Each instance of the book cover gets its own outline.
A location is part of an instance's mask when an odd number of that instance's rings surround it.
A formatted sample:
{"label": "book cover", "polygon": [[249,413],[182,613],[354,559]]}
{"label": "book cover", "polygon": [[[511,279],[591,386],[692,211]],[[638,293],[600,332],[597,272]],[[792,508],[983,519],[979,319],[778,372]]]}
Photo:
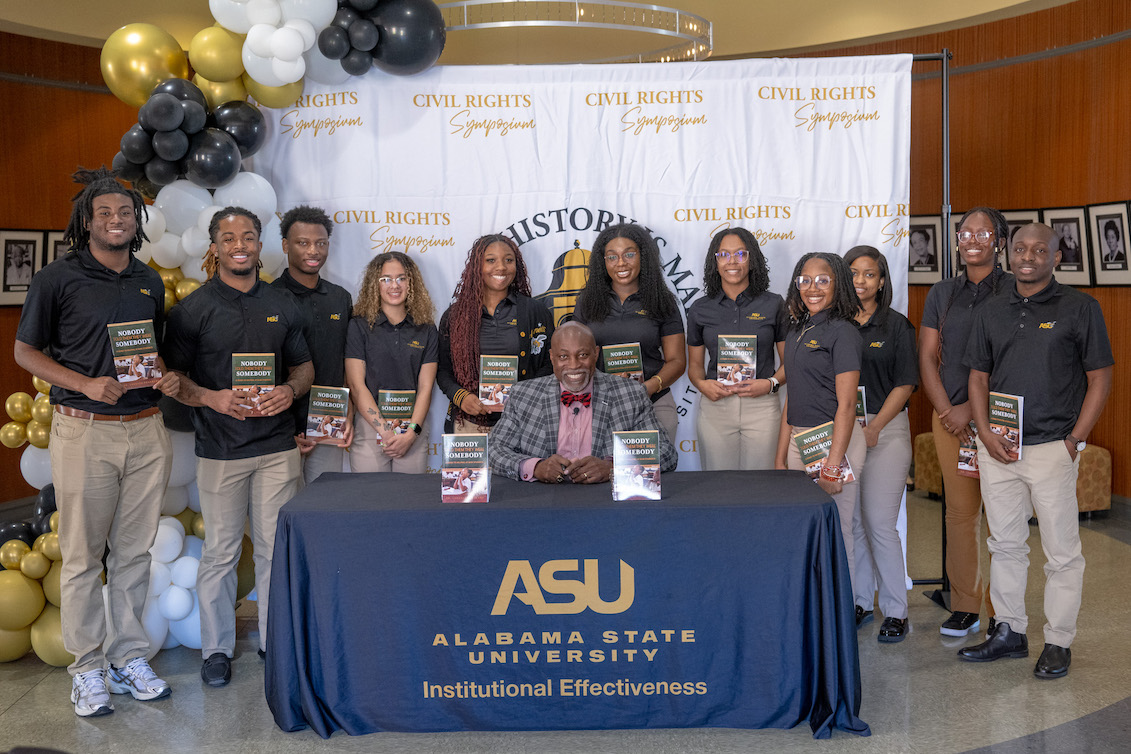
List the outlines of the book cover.
{"label": "book cover", "polygon": [[725,335],[719,334],[717,340],[716,380],[725,385],[732,385],[755,379],[756,373],[757,335]]}
{"label": "book cover", "polygon": [[312,385],[309,392],[309,404],[306,437],[320,444],[343,445],[345,437],[345,426],[349,410],[349,389],[345,387],[333,387]]}
{"label": "book cover", "polygon": [[659,450],[659,433],[655,430],[643,431],[613,431],[613,464],[612,493],[614,501],[639,500],[661,500],[661,492]]}
{"label": "book cover", "polygon": [[976,440],[976,425],[971,420],[970,425],[970,441],[961,441],[958,450],[957,473],[958,475],[976,479],[980,478]]}
{"label": "book cover", "polygon": [[[794,434],[793,438],[800,452],[802,462],[805,467],[805,471],[816,481],[824,461],[828,456],[828,450],[832,443],[834,422],[830,421],[801,433]],[[842,483],[849,483],[855,481],[855,476],[847,457],[842,460],[842,468],[843,474]]]}
{"label": "book cover", "polygon": [[[275,353],[233,353],[232,358],[232,390],[246,392],[249,402],[240,404],[243,408],[252,409],[253,415],[262,415],[258,410],[259,399],[275,388]],[[251,392],[254,387],[257,391]]]}
{"label": "book cover", "polygon": [[865,386],[860,385],[857,390],[856,407],[856,418],[861,427],[866,427],[868,422],[866,413],[866,390]]}
{"label": "book cover", "polygon": [[127,390],[152,386],[163,377],[158,360],[158,351],[152,319],[120,323],[112,323],[107,325],[117,379]]}
{"label": "book cover", "polygon": [[416,390],[378,390],[378,409],[386,429],[399,434],[410,431],[408,426],[411,422],[415,404]]}
{"label": "book cover", "polygon": [[501,411],[509,395],[512,386],[517,382],[518,362],[518,356],[500,355],[482,355],[480,359],[479,388],[479,400],[486,407]]}
{"label": "book cover", "polygon": [[490,495],[490,472],[488,466],[488,434],[444,434],[442,438],[441,467],[441,493],[442,503],[471,503],[488,502]]}
{"label": "book cover", "polygon": [[1001,435],[1014,444],[1014,449],[1010,455],[1015,461],[1022,458],[1023,396],[991,391],[989,395],[989,420],[990,430],[995,433]]}
{"label": "book cover", "polygon": [[644,378],[641,350],[639,343],[626,343],[622,344],[602,346],[603,371],[607,374],[633,379],[642,383]]}

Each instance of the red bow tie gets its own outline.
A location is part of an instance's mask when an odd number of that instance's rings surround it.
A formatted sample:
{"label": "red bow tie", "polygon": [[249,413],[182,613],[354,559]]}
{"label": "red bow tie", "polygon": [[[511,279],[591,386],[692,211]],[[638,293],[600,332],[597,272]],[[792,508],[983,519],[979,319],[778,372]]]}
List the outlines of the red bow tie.
{"label": "red bow tie", "polygon": [[577,394],[566,391],[562,391],[561,396],[561,401],[564,406],[568,407],[575,402],[579,402],[586,407],[590,407],[591,401],[591,393]]}

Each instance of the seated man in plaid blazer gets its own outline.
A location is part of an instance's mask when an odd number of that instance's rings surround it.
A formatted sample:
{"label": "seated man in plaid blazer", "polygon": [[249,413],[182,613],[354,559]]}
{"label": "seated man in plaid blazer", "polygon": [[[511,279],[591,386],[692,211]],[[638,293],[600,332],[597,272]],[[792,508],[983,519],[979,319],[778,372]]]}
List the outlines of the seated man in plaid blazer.
{"label": "seated man in plaid blazer", "polygon": [[608,375],[596,370],[599,351],[589,327],[571,321],[557,329],[552,336],[550,352],[554,375],[534,379],[514,385],[502,416],[490,436],[490,465],[492,472],[518,480],[552,483],[604,483],[609,481],[612,468],[612,431],[659,430],[660,458],[663,471],[675,470],[677,462],[676,451],[656,419],[651,403],[643,386],[636,381]]}

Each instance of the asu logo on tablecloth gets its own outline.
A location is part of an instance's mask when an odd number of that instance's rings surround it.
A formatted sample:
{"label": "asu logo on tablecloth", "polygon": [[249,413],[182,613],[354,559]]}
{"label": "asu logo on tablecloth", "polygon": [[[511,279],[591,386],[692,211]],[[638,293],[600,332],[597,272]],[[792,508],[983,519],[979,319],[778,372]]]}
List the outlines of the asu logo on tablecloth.
{"label": "asu logo on tablecloth", "polygon": [[[583,579],[559,578],[557,574],[565,572],[577,572],[579,568],[578,560],[549,560],[541,565],[536,576],[529,560],[513,560],[508,562],[490,615],[506,615],[514,598],[531,607],[536,615],[566,615],[579,614],[587,610],[606,615],[622,613],[630,608],[635,598],[635,570],[624,561],[620,561],[620,594],[616,600],[609,602],[602,600],[599,591],[599,561],[595,559],[584,559]],[[572,595],[571,601],[547,601],[544,594],[559,595]],[[525,591],[516,593],[520,583]]]}

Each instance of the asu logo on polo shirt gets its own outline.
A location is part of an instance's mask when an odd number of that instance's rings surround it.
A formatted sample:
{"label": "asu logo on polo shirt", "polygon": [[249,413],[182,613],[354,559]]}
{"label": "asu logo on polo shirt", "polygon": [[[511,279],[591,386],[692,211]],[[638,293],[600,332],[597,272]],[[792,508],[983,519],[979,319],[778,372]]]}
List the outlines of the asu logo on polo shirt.
{"label": "asu logo on polo shirt", "polygon": [[150,289],[146,288],[140,288],[139,291],[142,294],[146,296],[150,296],[152,295]]}
{"label": "asu logo on polo shirt", "polygon": [[820,348],[820,343],[816,339],[812,339],[804,344],[806,348],[815,349]]}
{"label": "asu logo on polo shirt", "polygon": [[633,313],[641,317],[648,317],[648,313],[646,309],[640,309]]}
{"label": "asu logo on polo shirt", "polygon": [[762,321],[767,318],[762,314],[757,312],[753,312],[747,315],[746,319],[752,321]]}
{"label": "asu logo on polo shirt", "polygon": [[410,348],[422,349],[425,347],[417,340],[415,339],[407,344]]}
{"label": "asu logo on polo shirt", "polygon": [[341,314],[339,313],[333,313],[329,315],[329,319],[336,321],[340,321],[341,319]]}
{"label": "asu logo on polo shirt", "polygon": [[874,341],[869,344],[869,348],[883,348],[885,341]]}
{"label": "asu logo on polo shirt", "polygon": [[[509,560],[490,615],[506,615],[513,598],[531,607],[537,615],[571,615],[581,613],[588,609],[600,614],[609,615],[623,613],[632,605],[635,595],[634,568],[620,560],[620,594],[614,602],[602,601],[599,591],[599,563],[597,559],[584,559],[582,579],[557,578],[556,574],[563,572],[578,572],[579,560],[546,560],[535,574],[529,560]],[[573,599],[567,602],[555,601],[547,603],[544,593],[554,595],[572,595]],[[515,593],[520,581],[525,591]]]}
{"label": "asu logo on polo shirt", "polygon": [[1039,329],[1046,329],[1050,330],[1054,328],[1056,321],[1043,322],[1038,325]]}
{"label": "asu logo on polo shirt", "polygon": [[271,323],[275,323],[279,322],[279,315],[270,315],[266,317],[266,322]]}
{"label": "asu logo on polo shirt", "polygon": [[516,326],[517,324],[517,318],[512,318],[509,322],[505,323],[509,326]]}

